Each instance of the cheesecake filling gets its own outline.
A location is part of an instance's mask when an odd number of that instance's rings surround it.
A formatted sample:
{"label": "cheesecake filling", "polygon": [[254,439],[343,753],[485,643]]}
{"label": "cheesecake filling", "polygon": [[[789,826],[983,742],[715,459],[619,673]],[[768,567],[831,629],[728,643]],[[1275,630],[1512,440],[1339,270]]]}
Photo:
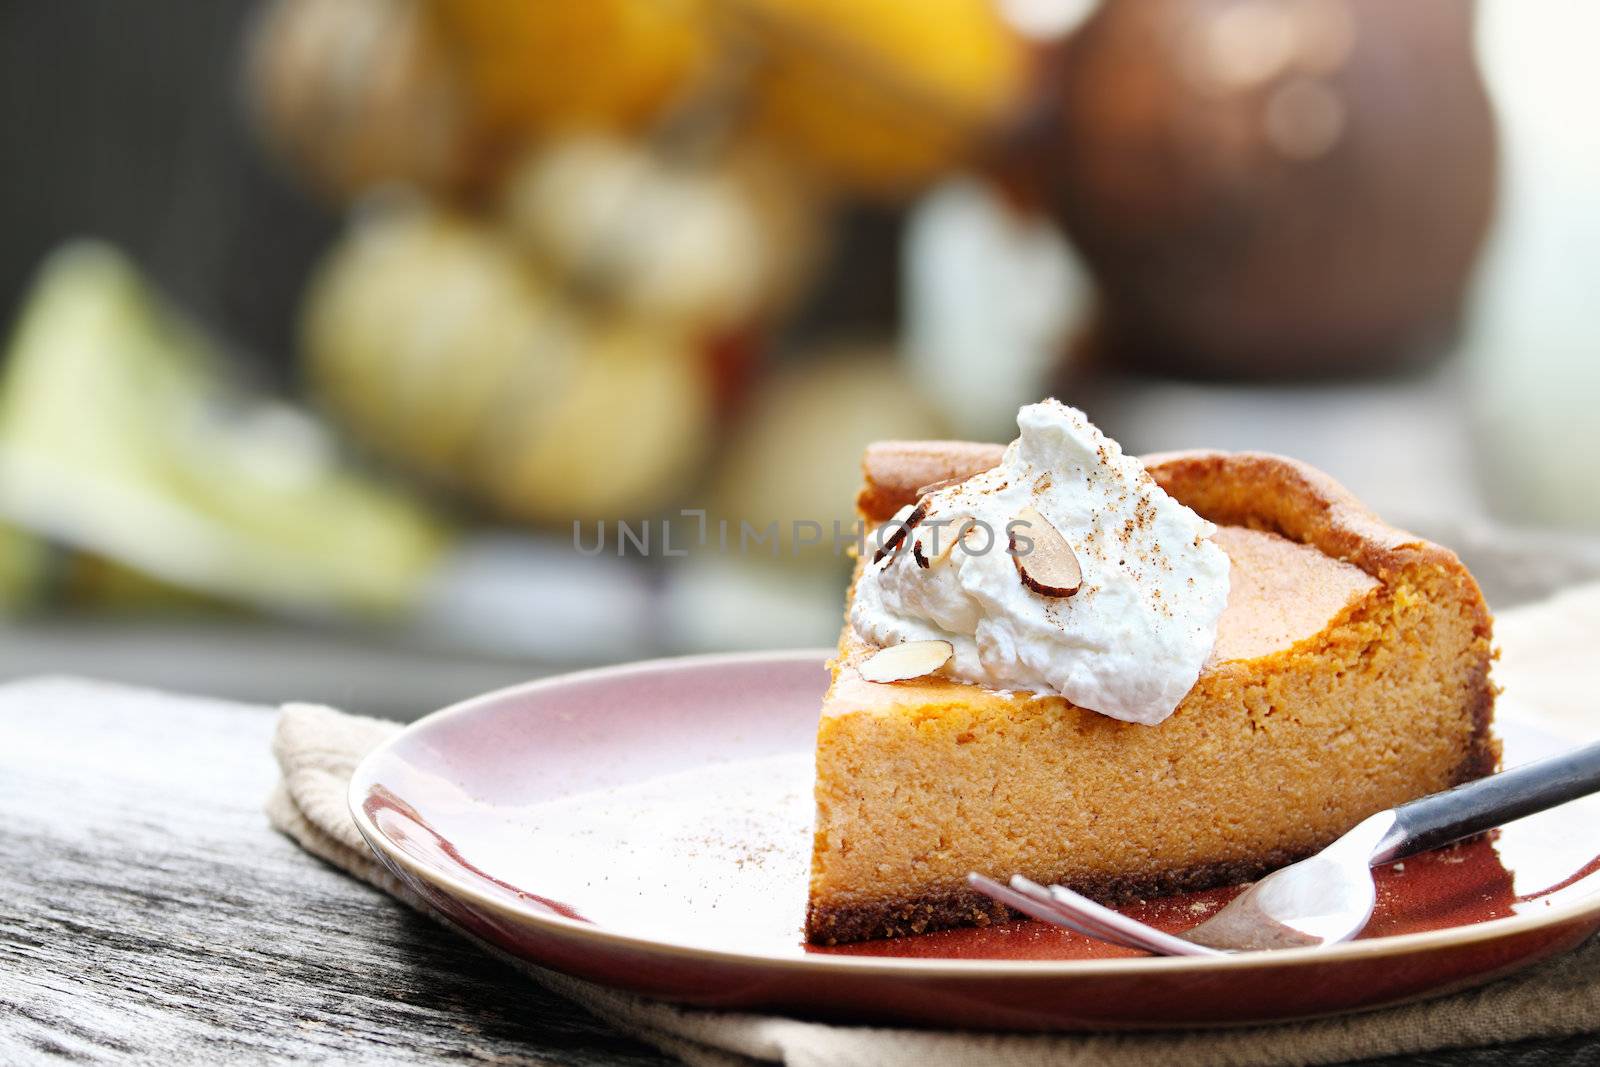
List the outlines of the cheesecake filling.
{"label": "cheesecake filling", "polygon": [[[1061,695],[1079,706],[1122,720],[1154,725],[1168,717],[1192,687],[1216,644],[1218,624],[1229,593],[1229,559],[1212,537],[1217,528],[1159,488],[1140,462],[1099,431],[1080,411],[1052,399],[1020,409],[1019,434],[998,466],[954,485],[933,489],[898,514],[856,582],[850,623],[862,639],[879,647],[924,640],[947,640],[954,649],[945,674],[989,687]],[[1057,532],[1067,542],[1082,576],[1073,590],[1024,579],[1030,563],[1044,563],[1034,552]],[[1049,524],[1048,538],[1035,537],[1039,515]]]}

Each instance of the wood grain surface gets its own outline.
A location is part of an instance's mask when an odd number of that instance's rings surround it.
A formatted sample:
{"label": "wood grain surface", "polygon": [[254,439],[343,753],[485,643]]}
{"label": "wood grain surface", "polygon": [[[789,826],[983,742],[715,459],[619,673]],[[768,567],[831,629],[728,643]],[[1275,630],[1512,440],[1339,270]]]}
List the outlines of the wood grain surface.
{"label": "wood grain surface", "polygon": [[91,1062],[217,1063],[279,1059],[412,1063],[448,1060],[505,1064],[661,1064],[673,1061],[609,1028],[401,905],[305,854],[270,828],[260,808],[277,774],[267,747],[274,717],[270,710],[75,681],[45,680],[0,686],[0,1065],[59,1058]]}

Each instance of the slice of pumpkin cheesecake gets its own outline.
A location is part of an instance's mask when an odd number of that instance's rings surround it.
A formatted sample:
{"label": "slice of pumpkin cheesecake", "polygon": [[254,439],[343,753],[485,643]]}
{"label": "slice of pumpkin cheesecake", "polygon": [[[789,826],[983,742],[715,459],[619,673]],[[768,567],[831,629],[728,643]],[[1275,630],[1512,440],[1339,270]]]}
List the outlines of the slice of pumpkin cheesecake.
{"label": "slice of pumpkin cheesecake", "polygon": [[[1053,402],[1024,409],[1022,438],[1009,449],[958,442],[880,443],[866,452],[860,514],[888,532],[860,558],[816,741],[816,818],[806,938],[825,945],[1002,920],[1006,909],[966,888],[967,872],[1059,883],[1108,903],[1244,881],[1318,850],[1372,812],[1492,772],[1500,751],[1491,733],[1490,618],[1475,581],[1451,551],[1384,524],[1325,474],[1281,456],[1201,452],[1129,458],[1071,409]],[[978,556],[980,515],[986,514],[1004,556]],[[1072,554],[1079,587],[1066,580],[1054,537]]]}

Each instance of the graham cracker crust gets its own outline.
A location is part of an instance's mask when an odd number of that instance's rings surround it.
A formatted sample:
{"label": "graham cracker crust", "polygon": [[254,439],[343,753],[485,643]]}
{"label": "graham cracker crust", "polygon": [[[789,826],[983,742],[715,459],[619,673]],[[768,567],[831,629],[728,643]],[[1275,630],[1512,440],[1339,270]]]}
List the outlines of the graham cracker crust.
{"label": "graham cracker crust", "polygon": [[[1022,917],[1019,913],[966,887],[913,897],[837,907],[809,905],[805,932],[809,942],[830,945],[887,937],[895,937],[966,925],[986,925]],[[1325,843],[1299,850],[1276,850],[1252,860],[1213,863],[1147,876],[1116,876],[1097,879],[1050,879],[1108,906],[1228,885],[1251,880],[1317,852]],[[1009,872],[990,875],[1003,879]]]}

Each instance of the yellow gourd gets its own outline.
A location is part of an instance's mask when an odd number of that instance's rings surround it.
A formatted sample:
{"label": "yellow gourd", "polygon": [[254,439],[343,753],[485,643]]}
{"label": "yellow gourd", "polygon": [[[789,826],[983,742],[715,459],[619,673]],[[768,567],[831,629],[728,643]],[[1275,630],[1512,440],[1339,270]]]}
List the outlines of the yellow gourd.
{"label": "yellow gourd", "polygon": [[560,524],[577,519],[635,517],[671,503],[696,471],[711,433],[711,381],[700,352],[685,334],[662,326],[587,314],[539,276],[500,232],[418,203],[389,203],[364,214],[313,278],[305,310],[304,345],[314,386],[327,407],[375,452],[512,518]]}
{"label": "yellow gourd", "polygon": [[1022,42],[997,14],[990,0],[732,0],[724,6],[758,38],[762,53],[754,75],[754,123],[764,132],[786,143],[844,185],[870,193],[896,195],[908,192],[960,162],[987,128],[1018,103],[1028,58]]}
{"label": "yellow gourd", "polygon": [[637,128],[653,117],[701,69],[712,43],[703,26],[705,0],[433,0],[431,8],[442,34],[457,51],[481,121],[512,141],[527,133],[570,127]]}
{"label": "yellow gourd", "polygon": [[297,175],[333,200],[348,200],[377,185],[399,181],[435,189],[453,189],[475,181],[482,166],[481,147],[453,68],[418,0],[276,0],[263,9],[251,31],[247,83],[256,119],[271,147]]}

